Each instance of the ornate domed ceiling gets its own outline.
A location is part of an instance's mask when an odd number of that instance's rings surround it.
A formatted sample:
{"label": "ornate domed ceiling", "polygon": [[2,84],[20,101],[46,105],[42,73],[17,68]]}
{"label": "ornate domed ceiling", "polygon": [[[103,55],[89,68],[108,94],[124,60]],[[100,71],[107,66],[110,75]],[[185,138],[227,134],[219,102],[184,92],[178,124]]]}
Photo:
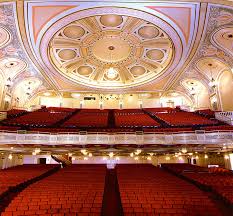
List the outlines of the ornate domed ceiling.
{"label": "ornate domed ceiling", "polygon": [[171,61],[174,52],[171,40],[165,32],[153,24],[147,21],[133,17],[110,14],[105,15],[90,17],[74,21],[61,29],[54,35],[49,44],[49,54],[51,62],[59,73],[68,78],[72,79],[78,83],[85,84],[89,86],[105,88],[119,88],[138,85],[155,79],[163,73]]}
{"label": "ornate domed ceiling", "polygon": [[156,1],[146,0],[142,3],[137,1],[117,1],[113,3],[109,1],[53,1],[49,0],[39,1],[24,0],[11,2],[2,0],[0,4],[0,82],[12,81],[12,85],[6,94],[13,95],[16,90],[16,86],[26,79],[33,79],[41,81],[33,93],[37,94],[44,91],[51,91],[61,96],[65,92],[73,93],[92,92],[99,94],[117,93],[121,94],[136,93],[155,93],[160,96],[168,92],[181,92],[190,96],[189,80],[200,81],[208,93],[212,95],[213,91],[208,84],[213,79],[218,80],[224,70],[230,71],[233,67],[233,36],[233,2],[226,0],[218,1],[214,0],[204,1]]}

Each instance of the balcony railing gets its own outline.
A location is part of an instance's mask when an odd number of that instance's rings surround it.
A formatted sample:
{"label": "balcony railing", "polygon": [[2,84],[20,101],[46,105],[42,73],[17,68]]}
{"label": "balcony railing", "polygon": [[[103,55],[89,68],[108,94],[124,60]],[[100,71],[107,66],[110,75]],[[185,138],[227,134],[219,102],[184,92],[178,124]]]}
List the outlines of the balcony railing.
{"label": "balcony railing", "polygon": [[116,144],[137,144],[141,145],[146,144],[205,144],[226,144],[233,145],[233,131],[202,131],[198,130],[193,132],[171,133],[115,133],[111,134],[105,133],[89,133],[85,132],[73,133],[49,133],[33,132],[19,131],[15,132],[5,131],[0,131],[0,144],[31,144],[54,145],[66,145],[70,144],[74,145],[97,144],[107,144],[111,145]]}

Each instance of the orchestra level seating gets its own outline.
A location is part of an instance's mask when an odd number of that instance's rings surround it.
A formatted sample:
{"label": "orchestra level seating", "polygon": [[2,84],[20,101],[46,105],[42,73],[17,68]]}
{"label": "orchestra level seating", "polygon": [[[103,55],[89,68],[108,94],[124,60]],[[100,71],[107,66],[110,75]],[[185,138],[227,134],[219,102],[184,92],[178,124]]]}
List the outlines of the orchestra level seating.
{"label": "orchestra level seating", "polygon": [[212,201],[208,197],[206,194],[195,186],[177,177],[151,165],[136,165],[118,165],[117,172],[120,192],[124,214],[125,216],[142,215],[146,216],[159,215],[222,215]]}
{"label": "orchestra level seating", "polygon": [[222,168],[210,168],[210,169],[197,166],[188,164],[163,164],[162,166],[171,171],[181,175],[197,184],[205,187],[212,190],[212,191],[216,193],[225,201],[229,204],[233,206],[233,172]]}
{"label": "orchestra level seating", "polygon": [[[216,201],[209,193],[187,180],[170,173],[164,167],[160,168],[149,164],[120,164],[116,166],[115,170],[107,170],[106,165],[94,164],[81,164],[77,165],[71,165],[64,168],[54,165],[24,165],[4,170],[0,172],[0,182],[9,187],[14,185],[16,189],[13,195],[9,195],[9,202],[5,203],[0,195],[0,212],[1,216],[45,215],[56,216],[54,215],[69,216],[75,215],[80,216],[158,216],[172,215],[176,216],[180,215],[185,216],[226,216],[231,215],[230,211],[225,214],[227,207],[223,210],[221,204]],[[201,170],[203,172],[207,170],[203,168],[184,164],[179,166],[173,165],[166,167],[180,174],[184,170],[189,171],[192,169],[196,172]],[[221,179],[217,177],[216,180],[208,180],[208,176],[205,176],[207,182],[220,182],[228,187],[229,191],[223,191],[223,187],[219,187],[218,192],[227,193],[233,192],[230,185],[231,179],[225,182],[227,175],[223,175]],[[226,170],[220,169],[211,169],[210,171],[215,174],[219,172],[229,174]],[[30,181],[26,186],[18,190],[21,183]],[[50,171],[54,171],[39,178],[42,174]],[[37,178],[34,182],[30,180]],[[190,178],[195,179],[192,175]]]}
{"label": "orchestra level seating", "polygon": [[102,165],[79,165],[77,166],[73,165],[73,166],[62,169],[52,175],[29,186],[14,198],[1,216],[20,215],[75,215],[86,216],[90,215],[95,216],[99,216],[101,212],[103,194],[104,192],[104,188],[106,168]]}

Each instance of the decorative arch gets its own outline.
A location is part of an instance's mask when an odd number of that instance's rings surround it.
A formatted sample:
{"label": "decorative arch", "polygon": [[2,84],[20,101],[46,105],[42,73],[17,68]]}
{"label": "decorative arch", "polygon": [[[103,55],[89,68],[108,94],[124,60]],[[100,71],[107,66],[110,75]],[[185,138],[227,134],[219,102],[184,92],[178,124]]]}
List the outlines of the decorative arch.
{"label": "decorative arch", "polygon": [[221,109],[223,111],[233,111],[233,75],[231,71],[227,70],[225,70],[219,75],[218,80],[218,93]]}

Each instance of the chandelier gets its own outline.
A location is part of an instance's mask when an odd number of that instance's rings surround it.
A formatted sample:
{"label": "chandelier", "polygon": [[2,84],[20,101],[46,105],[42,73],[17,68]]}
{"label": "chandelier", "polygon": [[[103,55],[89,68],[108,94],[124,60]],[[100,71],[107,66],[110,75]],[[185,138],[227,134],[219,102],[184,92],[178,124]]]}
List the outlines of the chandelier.
{"label": "chandelier", "polygon": [[115,79],[116,78],[118,74],[117,70],[112,67],[111,67],[107,70],[106,74],[109,79]]}

